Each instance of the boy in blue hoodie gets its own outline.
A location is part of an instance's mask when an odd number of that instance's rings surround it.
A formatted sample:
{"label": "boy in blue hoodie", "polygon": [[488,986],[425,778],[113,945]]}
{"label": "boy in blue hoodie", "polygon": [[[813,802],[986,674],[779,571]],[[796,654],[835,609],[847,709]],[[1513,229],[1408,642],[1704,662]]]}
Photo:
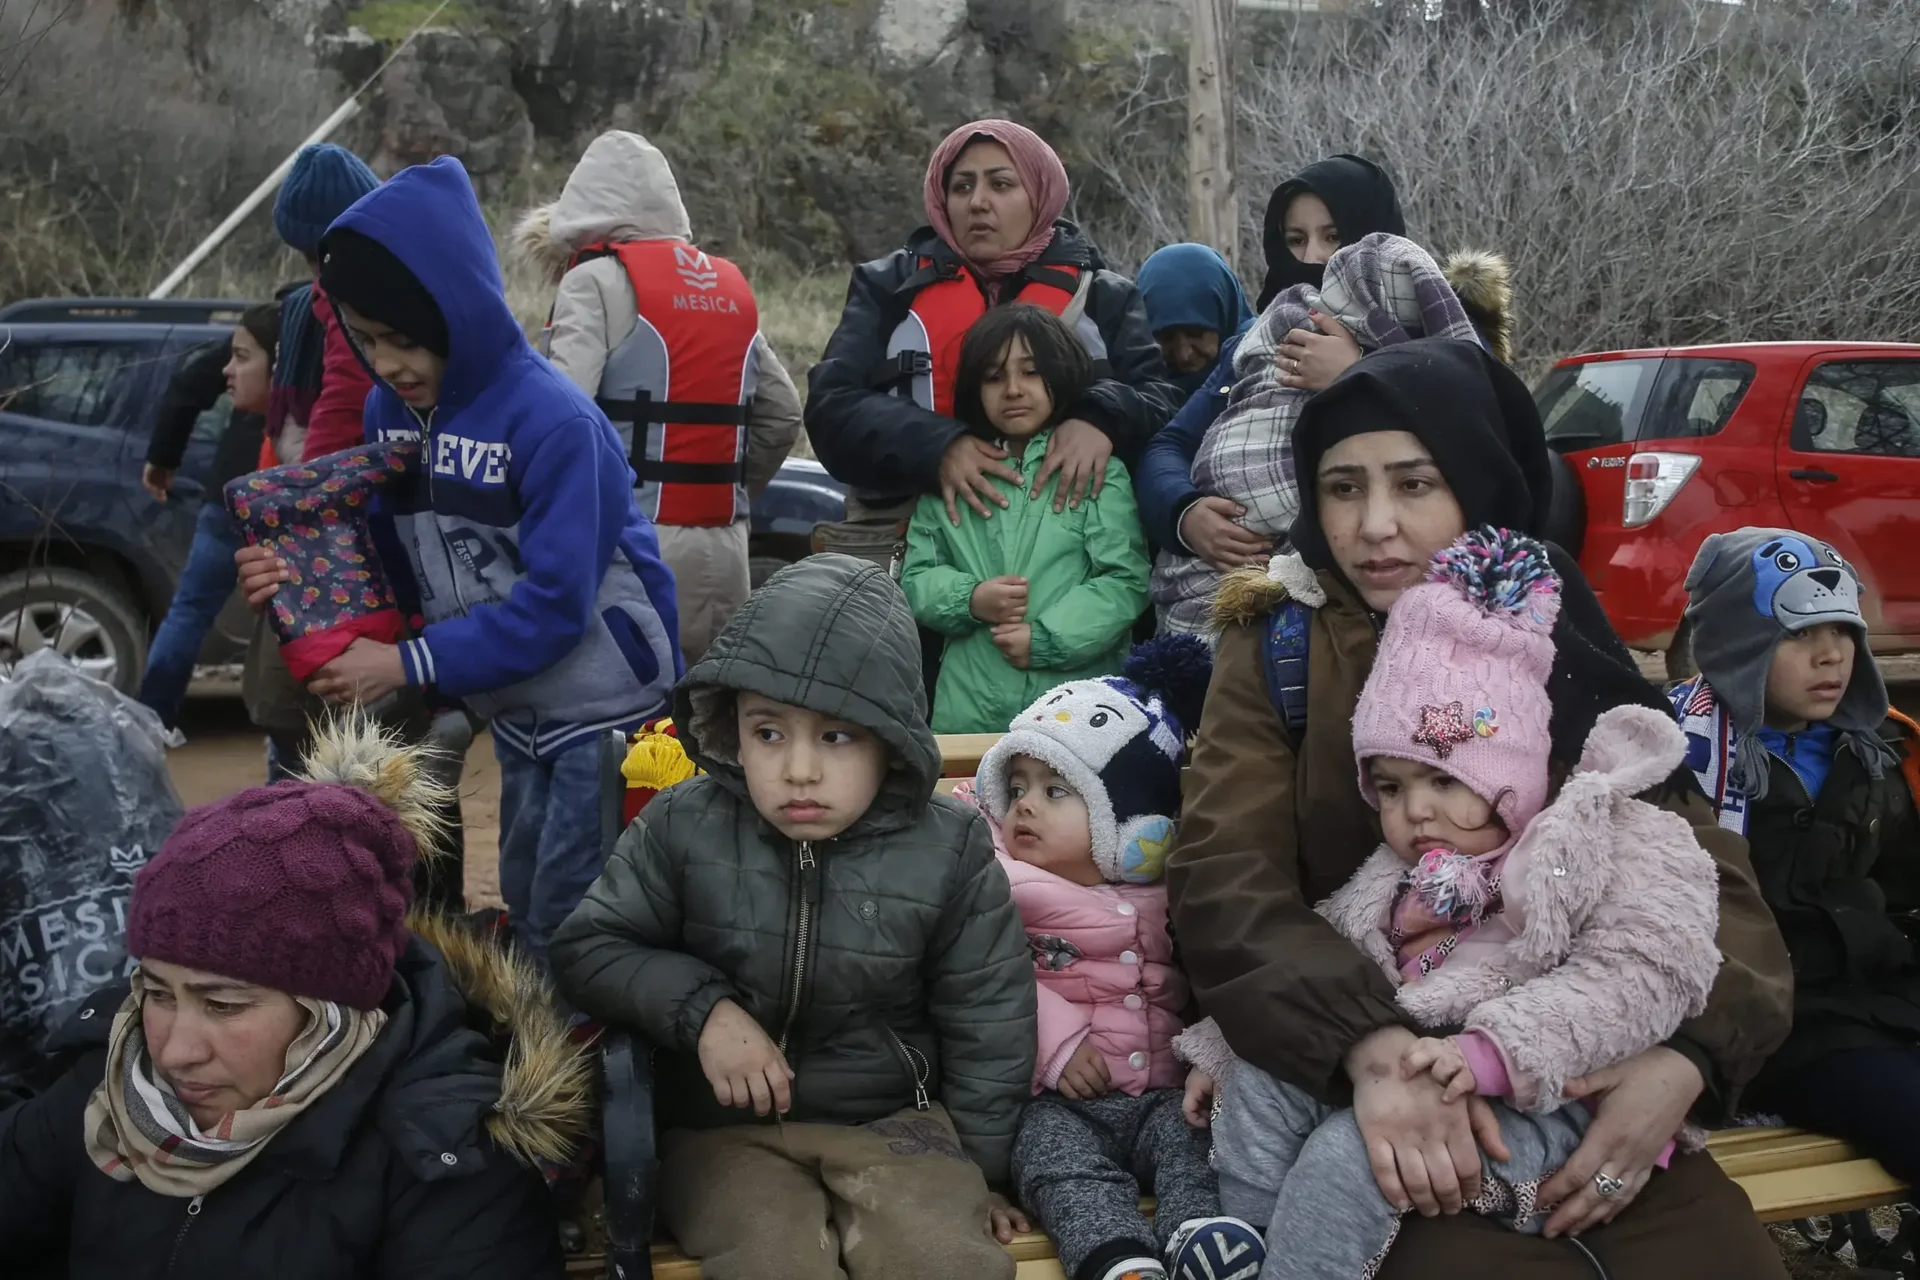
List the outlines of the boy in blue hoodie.
{"label": "boy in blue hoodie", "polygon": [[[447,157],[403,172],[353,205],[320,241],[320,280],[375,382],[364,416],[368,440],[418,440],[422,465],[387,495],[373,521],[390,575],[409,586],[425,626],[398,646],[362,639],[316,674],[308,686],[324,698],[370,702],[404,686],[428,686],[490,720],[502,773],[500,882],[516,938],[544,965],[550,933],[570,914],[599,873],[597,741],[602,733],[664,715],[681,668],[674,587],[651,525],[634,504],[631,471],[613,428],[591,399],[532,349],[508,307],[493,242],[462,165]],[[256,560],[249,596],[284,578],[277,560]]]}

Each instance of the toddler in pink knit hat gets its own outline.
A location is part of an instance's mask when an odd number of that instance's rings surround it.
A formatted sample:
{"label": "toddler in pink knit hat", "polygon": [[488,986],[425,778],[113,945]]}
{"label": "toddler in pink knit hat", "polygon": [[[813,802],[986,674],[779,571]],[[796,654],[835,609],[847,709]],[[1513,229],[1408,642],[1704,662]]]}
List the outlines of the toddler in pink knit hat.
{"label": "toddler in pink knit hat", "polygon": [[[1701,1013],[1718,968],[1716,871],[1685,820],[1637,797],[1668,778],[1685,754],[1685,739],[1666,715],[1631,704],[1601,714],[1577,764],[1552,796],[1549,682],[1561,588],[1541,543],[1491,527],[1470,532],[1435,557],[1426,582],[1407,591],[1393,607],[1351,725],[1360,788],[1379,812],[1383,843],[1316,912],[1379,966],[1409,1024],[1434,1030],[1404,1055],[1404,1076],[1430,1075],[1449,1103],[1476,1093],[1490,1100],[1500,1136],[1483,1147],[1482,1196],[1469,1207],[1525,1232],[1539,1232],[1552,1206],[1538,1204],[1538,1188],[1579,1147],[1591,1118],[1583,1078],[1666,1041],[1686,1017]],[[1176,1040],[1175,1051],[1197,1067],[1189,1082],[1189,1116],[1214,1080],[1220,1093],[1213,1125],[1223,1213],[1268,1224],[1265,1278],[1370,1276],[1386,1255],[1405,1209],[1382,1194],[1352,1114],[1236,1059],[1210,1022]],[[1593,1181],[1602,1198],[1624,1193],[1629,1179],[1603,1168]]]}

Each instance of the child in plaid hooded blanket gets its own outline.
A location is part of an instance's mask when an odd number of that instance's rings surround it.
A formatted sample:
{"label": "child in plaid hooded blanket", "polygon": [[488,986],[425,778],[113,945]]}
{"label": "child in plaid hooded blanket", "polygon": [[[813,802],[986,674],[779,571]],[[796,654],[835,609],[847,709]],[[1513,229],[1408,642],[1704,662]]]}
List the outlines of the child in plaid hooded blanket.
{"label": "child in plaid hooded blanket", "polygon": [[[1426,336],[1481,341],[1438,264],[1419,245],[1400,237],[1378,232],[1336,252],[1326,265],[1322,289],[1297,284],[1276,298],[1242,340],[1235,356],[1236,383],[1228,406],[1209,428],[1193,465],[1193,482],[1201,492],[1230,498],[1246,509],[1241,524],[1273,537],[1282,548],[1298,506],[1298,490],[1293,470],[1292,433],[1301,409],[1313,392],[1282,386],[1275,356],[1290,329],[1310,328],[1309,311],[1329,315],[1347,329],[1364,353]],[[1163,631],[1200,634],[1209,630],[1212,601],[1222,575],[1203,560],[1171,548],[1158,553],[1149,588]]]}

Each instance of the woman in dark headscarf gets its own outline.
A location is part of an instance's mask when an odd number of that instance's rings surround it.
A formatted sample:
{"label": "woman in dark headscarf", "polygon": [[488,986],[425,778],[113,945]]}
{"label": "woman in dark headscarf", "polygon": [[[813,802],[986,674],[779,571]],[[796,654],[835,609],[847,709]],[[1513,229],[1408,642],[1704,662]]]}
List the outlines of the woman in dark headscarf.
{"label": "woman in dark headscarf", "polygon": [[[1290,555],[1228,577],[1217,603],[1223,630],[1168,877],[1173,919],[1196,994],[1247,1068],[1354,1110],[1385,1190],[1390,1179],[1416,1207],[1378,1275],[1384,1280],[1451,1273],[1590,1280],[1595,1255],[1617,1276],[1684,1274],[1699,1280],[1783,1277],[1778,1256],[1740,1191],[1705,1153],[1681,1154],[1656,1175],[1653,1163],[1684,1122],[1725,1123],[1738,1091],[1787,1032],[1791,979],[1783,943],[1757,891],[1744,842],[1723,829],[1684,769],[1648,799],[1687,818],[1719,867],[1722,968],[1706,1011],[1666,1044],[1568,1087],[1597,1108],[1588,1136],[1564,1169],[1539,1188],[1539,1203],[1556,1204],[1543,1238],[1499,1231],[1459,1210],[1480,1191],[1482,1117],[1471,1100],[1444,1102],[1437,1087],[1400,1078],[1399,1057],[1412,1038],[1385,974],[1311,909],[1350,877],[1381,840],[1377,814],[1363,801],[1355,778],[1350,715],[1375,658],[1381,617],[1424,575],[1433,553],[1482,523],[1540,535],[1550,501],[1550,468],[1538,413],[1521,380],[1473,343],[1426,338],[1372,353],[1306,406],[1293,437],[1302,498]],[[1573,561],[1556,550],[1564,603],[1553,633],[1551,764],[1564,777],[1599,712],[1629,703],[1660,707],[1659,693],[1639,675]]]}
{"label": "woman in dark headscarf", "polygon": [[1317,162],[1273,189],[1263,223],[1263,244],[1268,270],[1256,305],[1262,311],[1281,291],[1297,283],[1319,287],[1322,269],[1337,248],[1378,232],[1405,236],[1404,221],[1393,182],[1379,165],[1354,155],[1338,154]]}

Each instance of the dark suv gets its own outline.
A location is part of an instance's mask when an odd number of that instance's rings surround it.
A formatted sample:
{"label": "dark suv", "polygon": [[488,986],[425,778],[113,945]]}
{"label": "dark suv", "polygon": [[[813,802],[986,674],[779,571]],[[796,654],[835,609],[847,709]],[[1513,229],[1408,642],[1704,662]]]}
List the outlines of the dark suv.
{"label": "dark suv", "polygon": [[[155,503],[139,482],[161,395],[184,356],[205,342],[226,342],[247,302],[125,299],[31,300],[0,308],[0,674],[32,649],[52,645],[89,672],[131,694],[138,687],[150,634],[166,610],[186,559],[228,408],[224,399],[199,417],[167,503]],[[844,518],[843,488],[812,461],[791,458],[753,508],[750,547],[755,584],[784,563],[806,556],[814,524]],[[251,627],[236,597],[201,653],[203,663],[238,662]]]}
{"label": "dark suv", "polygon": [[[0,669],[41,645],[56,647],[80,667],[130,693],[137,688],[152,626],[165,611],[187,554],[227,410],[224,400],[197,422],[168,503],[157,503],[141,488],[140,477],[154,418],[168,381],[183,357],[203,343],[226,341],[246,302],[90,299],[31,301],[0,308]],[[242,617],[228,615],[202,655],[207,661],[230,661],[239,655]]]}

